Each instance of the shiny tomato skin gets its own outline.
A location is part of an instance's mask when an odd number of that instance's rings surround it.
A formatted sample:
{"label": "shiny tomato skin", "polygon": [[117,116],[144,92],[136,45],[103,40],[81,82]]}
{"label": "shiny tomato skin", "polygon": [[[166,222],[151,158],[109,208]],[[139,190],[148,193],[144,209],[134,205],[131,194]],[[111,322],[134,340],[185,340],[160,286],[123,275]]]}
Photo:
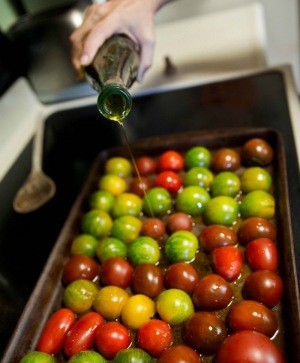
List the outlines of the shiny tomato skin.
{"label": "shiny tomato skin", "polygon": [[237,244],[238,240],[236,233],[230,228],[223,225],[219,225],[213,224],[208,226],[207,226],[200,232],[199,237],[199,241],[202,248],[205,252],[211,252],[215,248],[223,246],[233,246]]}
{"label": "shiny tomato skin", "polygon": [[274,154],[274,150],[268,142],[263,139],[259,138],[252,138],[246,142],[243,146],[241,151],[242,161],[244,165],[248,166],[257,165],[261,166],[265,166],[271,163],[273,159]]}
{"label": "shiny tomato skin", "polygon": [[278,266],[278,252],[275,243],[271,239],[267,238],[258,238],[248,243],[246,247],[245,253],[246,259],[250,267],[253,271],[260,270],[269,270],[276,273]]}
{"label": "shiny tomato skin", "polygon": [[237,170],[240,166],[241,160],[239,153],[233,149],[224,147],[217,150],[212,156],[211,167],[215,172],[228,171],[233,171]]}
{"label": "shiny tomato skin", "polygon": [[66,337],[68,333],[76,322],[76,317],[73,311],[67,308],[59,309],[51,315],[41,333],[37,346],[37,350],[45,353],[52,354],[57,354],[62,348]]}
{"label": "shiny tomato skin", "polygon": [[158,296],[160,292],[164,289],[164,275],[162,269],[158,266],[148,263],[144,263],[139,265],[135,268],[132,280],[132,288],[135,293],[139,294],[143,294],[151,298]]}
{"label": "shiny tomato skin", "polygon": [[152,186],[152,184],[148,178],[144,176],[139,177],[141,178],[137,177],[133,178],[129,186],[129,190],[130,192],[135,194],[142,198],[144,197],[145,192],[147,192]]}
{"label": "shiny tomato skin", "polygon": [[148,218],[143,221],[143,223],[140,234],[143,236],[147,236],[152,238],[158,240],[162,237],[163,237],[166,231],[166,228],[164,223],[161,219],[157,218]]}
{"label": "shiny tomato skin", "polygon": [[172,194],[174,194],[178,192],[182,186],[183,185],[183,181],[179,174],[175,173],[176,172],[166,170],[158,174],[155,179],[155,185],[166,189]]}
{"label": "shiny tomato skin", "polygon": [[157,163],[157,170],[160,172],[168,170],[171,171],[177,172],[183,169],[184,165],[184,159],[181,154],[174,150],[168,150],[159,156]]}
{"label": "shiny tomato skin", "polygon": [[213,268],[215,272],[221,276],[229,282],[236,280],[239,276],[242,270],[243,264],[243,255],[240,249],[236,247],[232,246],[225,246],[216,248],[211,252]]}
{"label": "shiny tomato skin", "polygon": [[193,226],[193,223],[191,217],[187,214],[182,212],[178,212],[173,214],[169,217],[169,218],[167,222],[167,229],[170,234],[171,234],[177,231],[182,230],[191,231]]}
{"label": "shiny tomato skin", "polygon": [[157,363],[202,363],[203,361],[200,355],[196,353],[196,351],[190,347],[184,344],[178,344],[180,345],[175,345],[169,348],[165,351],[162,354],[157,361]]}
{"label": "shiny tomato skin", "polygon": [[65,341],[63,350],[66,357],[70,357],[76,353],[81,351],[88,350],[92,349],[95,340],[95,336],[97,329],[100,325],[104,324],[105,320],[99,313],[95,312],[88,312],[79,319],[74,325],[67,336]]}
{"label": "shiny tomato skin", "polygon": [[115,321],[111,321],[104,324],[98,327],[95,338],[95,346],[100,353],[107,359],[113,359],[114,357],[120,350],[128,348],[132,342],[132,337],[130,332],[124,325],[120,323]]}
{"label": "shiny tomato skin", "polygon": [[103,285],[110,285],[117,286],[121,288],[126,288],[130,286],[134,270],[132,266],[126,259],[119,257],[113,257],[104,261],[101,267],[100,272],[100,280]]}
{"label": "shiny tomato skin", "polygon": [[62,276],[64,284],[67,285],[75,280],[80,279],[85,279],[93,281],[98,275],[99,271],[99,266],[97,262],[92,258],[88,256],[81,255],[77,255],[70,258],[65,265],[63,271],[63,276]]}
{"label": "shiny tomato skin", "polygon": [[238,238],[240,243],[245,246],[251,241],[258,238],[269,238],[274,241],[276,240],[277,230],[275,226],[268,220],[264,218],[256,217],[249,217],[242,222],[238,230]]}
{"label": "shiny tomato skin", "polygon": [[165,272],[165,284],[166,288],[173,288],[180,289],[186,292],[186,293],[191,294],[193,290],[199,279],[199,275],[195,268],[190,264],[182,262],[177,262],[169,266]]}
{"label": "shiny tomato skin", "polygon": [[140,176],[147,176],[155,173],[156,169],[156,162],[153,157],[147,156],[141,156],[135,160],[135,163]]}
{"label": "shiny tomato skin", "polygon": [[220,347],[215,357],[215,363],[230,363],[235,362],[244,363],[286,363],[285,357],[279,348],[266,336],[258,332],[247,330],[243,330],[235,333],[227,337]]}
{"label": "shiny tomato skin", "polygon": [[137,346],[142,349],[148,352],[151,356],[156,358],[160,356],[164,350],[168,348],[172,343],[174,338],[172,329],[171,329],[170,325],[163,321],[158,319],[152,319],[141,327],[139,329],[137,335]]}

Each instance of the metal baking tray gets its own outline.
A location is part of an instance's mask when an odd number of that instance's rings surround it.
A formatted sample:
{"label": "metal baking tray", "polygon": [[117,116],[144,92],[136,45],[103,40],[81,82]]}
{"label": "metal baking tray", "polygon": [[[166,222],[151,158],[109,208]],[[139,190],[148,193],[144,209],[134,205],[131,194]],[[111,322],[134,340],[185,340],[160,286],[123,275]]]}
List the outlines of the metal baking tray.
{"label": "metal baking tray", "polygon": [[[202,145],[212,150],[222,147],[240,148],[248,139],[256,137],[265,139],[274,148],[274,159],[271,167],[274,184],[274,195],[276,199],[276,212],[275,221],[278,232],[277,244],[280,258],[280,274],[284,282],[284,294],[280,307],[280,322],[281,336],[280,344],[286,353],[288,362],[300,362],[300,303],[294,249],[294,244],[291,227],[290,211],[289,207],[285,149],[282,135],[275,130],[263,128],[248,129],[223,129],[206,132],[204,131],[165,135],[140,140],[130,145],[134,158],[148,154],[154,156],[170,148],[183,152],[194,145]],[[62,306],[62,298],[64,289],[61,278],[64,265],[70,256],[70,248],[72,240],[79,232],[80,221],[83,215],[87,210],[87,201],[92,192],[96,190],[98,180],[103,171],[105,161],[112,156],[122,156],[130,158],[130,151],[125,145],[103,151],[98,155],[82,188],[67,218],[39,279],[23,312],[2,358],[1,363],[17,363],[29,351],[34,350],[41,332],[46,321],[54,311]]]}

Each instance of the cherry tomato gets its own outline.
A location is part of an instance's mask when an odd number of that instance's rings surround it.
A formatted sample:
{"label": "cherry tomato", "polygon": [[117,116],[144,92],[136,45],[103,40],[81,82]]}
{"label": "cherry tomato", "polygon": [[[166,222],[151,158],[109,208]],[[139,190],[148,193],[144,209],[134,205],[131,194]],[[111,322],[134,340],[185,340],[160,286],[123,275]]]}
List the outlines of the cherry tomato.
{"label": "cherry tomato", "polygon": [[76,353],[81,351],[88,350],[92,349],[95,340],[95,336],[97,329],[100,325],[104,324],[105,320],[103,318],[99,313],[95,312],[88,312],[79,319],[74,325],[67,336],[64,345],[64,353],[66,357],[70,357]]}
{"label": "cherry tomato", "polygon": [[172,200],[171,195],[167,189],[160,187],[153,187],[152,189],[148,190],[144,198],[143,199],[143,210],[147,216],[161,216],[168,213],[172,208]]}
{"label": "cherry tomato", "polygon": [[58,363],[58,361],[53,355],[46,353],[38,351],[31,351],[27,353],[26,353],[19,362],[20,363]]}
{"label": "cherry tomato", "polygon": [[141,327],[139,329],[137,335],[137,346],[142,349],[148,352],[152,356],[156,358],[160,356],[164,350],[168,348],[172,343],[174,338],[172,330],[170,325],[161,320],[157,319],[152,319]]}
{"label": "cherry tomato", "polygon": [[218,196],[210,199],[207,203],[203,215],[205,224],[210,225],[215,224],[219,224],[227,226],[231,226],[237,220],[239,212],[239,204],[234,198],[226,196]]}
{"label": "cherry tomato", "polygon": [[254,165],[265,166],[271,163],[273,159],[273,155],[274,153],[272,148],[270,144],[264,140],[260,138],[254,138],[249,140],[243,145],[241,153],[242,155],[242,159],[243,163],[247,166]]}
{"label": "cherry tomato", "polygon": [[266,335],[271,338],[276,332],[278,327],[277,318],[274,312],[261,303],[256,301],[248,300],[243,300],[239,302],[234,304],[233,304],[228,313],[227,318],[228,325],[231,331],[246,330],[254,330]]}
{"label": "cherry tomato", "polygon": [[137,217],[140,215],[142,208],[142,198],[141,198],[137,195],[133,193],[122,193],[115,197],[115,199],[111,210],[111,214],[114,219],[119,218],[119,217],[129,215]]}
{"label": "cherry tomato", "polygon": [[130,192],[135,194],[142,198],[144,197],[145,192],[147,192],[152,186],[152,184],[148,178],[146,177],[141,176],[139,179],[139,177],[133,178],[129,186],[129,190]]}
{"label": "cherry tomato", "polygon": [[258,332],[246,330],[235,333],[226,338],[222,344],[215,357],[215,363],[229,363],[236,362],[243,363],[241,362],[254,363],[285,363],[286,361],[282,352],[268,337]]}
{"label": "cherry tomato", "polygon": [[134,271],[132,282],[132,288],[135,293],[139,294],[143,294],[151,298],[157,297],[162,290],[163,290],[164,286],[163,281],[164,283],[164,277],[163,272],[160,267],[153,264],[147,263],[143,263],[136,267]]}
{"label": "cherry tomato", "polygon": [[173,233],[179,230],[184,230],[191,231],[193,226],[193,223],[191,218],[188,214],[181,212],[177,212],[179,213],[175,213],[170,216],[167,222],[167,229],[169,233]]}
{"label": "cherry tomato", "polygon": [[225,246],[223,247],[219,247],[214,249],[211,254],[212,256],[212,260],[213,268],[216,273],[220,275],[226,280],[230,282],[236,280],[239,276],[241,272],[243,265],[243,255],[240,249],[236,247],[232,246]]}
{"label": "cherry tomato", "polygon": [[203,354],[214,354],[227,336],[227,330],[225,324],[221,318],[217,314],[210,312],[197,312],[193,314],[184,322],[182,332],[184,342],[195,349],[199,352]]}
{"label": "cherry tomato", "polygon": [[148,218],[143,221],[143,224],[141,230],[141,235],[150,237],[156,240],[158,240],[162,237],[163,237],[166,231],[165,225],[163,221],[161,219],[157,218]]}
{"label": "cherry tomato", "polygon": [[96,332],[95,341],[95,345],[97,350],[107,359],[113,359],[114,357],[120,350],[128,348],[131,345],[132,341],[131,333],[125,326],[118,322],[114,321],[115,322],[108,322],[99,326]]}
{"label": "cherry tomato", "polygon": [[176,363],[202,363],[203,361],[201,357],[193,349],[186,345],[182,344],[178,345],[176,345],[169,348],[165,351],[162,354],[157,361],[157,363],[171,363],[169,362]]}
{"label": "cherry tomato", "polygon": [[158,264],[160,256],[160,251],[159,246],[157,241],[150,237],[146,236],[140,236],[133,241],[129,246],[127,255],[130,262],[133,266],[136,266],[143,263]]}
{"label": "cherry tomato", "polygon": [[74,256],[69,259],[65,265],[63,270],[63,274],[62,278],[65,285],[67,285],[75,280],[80,279],[94,280],[98,276],[99,270],[99,266],[97,262],[92,258],[87,256],[81,255],[77,255],[79,256]]}
{"label": "cherry tomato", "polygon": [[106,359],[103,356],[96,352],[92,350],[85,350],[87,351],[82,351],[75,354],[68,360],[68,363],[107,363]]}
{"label": "cherry tomato", "polygon": [[184,165],[184,158],[177,151],[173,150],[168,150],[161,154],[157,162],[157,169],[159,172],[166,171],[172,171],[177,172],[183,169]]}
{"label": "cherry tomato", "polygon": [[153,360],[151,356],[145,351],[139,348],[129,348],[124,350],[122,350],[117,353],[113,361],[113,363],[153,363]]}
{"label": "cherry tomato", "polygon": [[74,238],[72,242],[71,249],[71,256],[80,255],[85,255],[93,258],[96,254],[96,250],[98,245],[98,239],[97,239],[91,235],[87,234],[80,234]]}
{"label": "cherry tomato", "polygon": [[39,338],[37,345],[37,350],[45,353],[52,354],[57,354],[62,348],[67,334],[70,330],[74,324],[76,320],[76,316],[72,310],[65,308],[61,308],[52,314],[46,323]]}
{"label": "cherry tomato", "polygon": [[113,257],[104,261],[101,267],[99,276],[100,280],[103,285],[112,285],[117,286],[121,288],[126,288],[130,286],[133,273],[134,269],[130,263],[126,259],[119,257]]}
{"label": "cherry tomato", "polygon": [[110,193],[114,196],[116,196],[124,192],[129,188],[125,179],[117,175],[113,174],[104,174],[100,179],[98,185],[99,189],[104,190]]}
{"label": "cherry tomato", "polygon": [[263,218],[257,217],[250,217],[243,221],[240,226],[238,230],[238,238],[240,243],[245,246],[251,241],[258,238],[269,238],[274,241],[276,240],[277,230],[275,226],[268,220]]}
{"label": "cherry tomato", "polygon": [[98,239],[101,238],[108,236],[111,230],[113,222],[111,216],[106,212],[102,210],[97,209],[94,209],[90,210],[82,217],[81,226],[83,233],[92,235],[93,236]]}
{"label": "cherry tomato", "polygon": [[123,157],[111,157],[106,161],[105,166],[105,173],[108,174],[113,174],[117,175],[121,177],[125,177],[131,174],[132,170],[132,166],[129,160]]}
{"label": "cherry tomato", "polygon": [[180,176],[176,173],[172,171],[167,170],[160,173],[156,176],[155,181],[155,185],[159,187],[162,187],[166,189],[171,193],[173,194],[177,193],[180,189],[183,183],[183,182]]}
{"label": "cherry tomato", "polygon": [[185,159],[186,169],[190,169],[194,167],[204,167],[208,168],[210,166],[211,162],[211,153],[206,147],[200,146],[196,146],[189,149],[188,149],[185,155]]}
{"label": "cherry tomato", "polygon": [[198,247],[198,239],[193,233],[189,231],[179,230],[170,235],[166,242],[165,247],[165,255],[168,260],[172,263],[179,262],[189,262],[194,260]]}
{"label": "cherry tomato", "polygon": [[111,236],[119,239],[125,243],[130,244],[134,239],[138,237],[142,226],[142,223],[139,218],[138,218],[134,216],[126,215],[118,218],[114,220],[113,225],[111,231]]}
{"label": "cherry tomato", "polygon": [[188,186],[183,189],[176,197],[176,207],[177,211],[182,212],[188,214],[192,216],[197,216],[202,215],[210,199],[210,195],[205,189],[198,186]]}
{"label": "cherry tomato", "polygon": [[126,258],[127,254],[127,246],[124,242],[117,238],[112,237],[108,237],[99,241],[96,251],[96,254],[98,258],[102,263],[106,260],[113,257],[119,257]]}
{"label": "cherry tomato", "polygon": [[242,291],[244,298],[258,301],[264,304],[269,307],[272,307],[278,304],[281,299],[283,292],[283,282],[280,276],[271,271],[265,270],[257,270],[248,275],[245,281]]}
{"label": "cherry tomato", "polygon": [[207,252],[211,252],[214,248],[224,246],[232,246],[236,245],[238,240],[235,232],[231,228],[221,225],[214,225],[214,224],[204,228],[200,233],[199,237],[199,241],[201,246],[203,250]]}
{"label": "cherry tomato", "polygon": [[187,263],[182,262],[178,262],[173,264],[168,267],[165,273],[165,284],[168,289],[171,288],[181,289],[182,290],[189,294],[192,292],[199,279],[199,275],[193,266]]}
{"label": "cherry tomato", "polygon": [[278,254],[277,249],[275,243],[271,239],[267,238],[258,238],[248,243],[246,247],[245,253],[246,259],[249,265],[252,270],[268,270],[276,272],[278,265]]}
{"label": "cherry tomato", "polygon": [[219,149],[213,153],[212,157],[211,166],[213,170],[217,172],[226,171],[233,171],[237,170],[240,166],[241,160],[239,153],[233,149],[229,148],[221,148]]}
{"label": "cherry tomato", "polygon": [[225,309],[232,300],[233,296],[233,292],[230,285],[223,277],[216,274],[210,274],[205,276],[199,281],[197,283],[192,293],[192,299],[195,306],[200,310],[212,311],[217,310]]}
{"label": "cherry tomato", "polygon": [[140,157],[135,160],[136,166],[141,177],[142,176],[147,176],[155,173],[156,169],[156,162],[152,157],[148,156],[144,156]]}

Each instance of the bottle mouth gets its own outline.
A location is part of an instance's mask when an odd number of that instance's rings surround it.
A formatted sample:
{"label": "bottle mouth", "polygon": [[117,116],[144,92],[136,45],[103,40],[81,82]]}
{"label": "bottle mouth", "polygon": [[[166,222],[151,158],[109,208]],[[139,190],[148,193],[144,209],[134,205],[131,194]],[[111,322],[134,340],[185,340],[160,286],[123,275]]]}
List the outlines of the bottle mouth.
{"label": "bottle mouth", "polygon": [[120,87],[121,86],[111,84],[103,89],[99,95],[97,103],[99,111],[105,118],[115,121],[122,122],[129,113],[131,109],[132,105],[132,101],[131,96],[128,91],[124,88]]}

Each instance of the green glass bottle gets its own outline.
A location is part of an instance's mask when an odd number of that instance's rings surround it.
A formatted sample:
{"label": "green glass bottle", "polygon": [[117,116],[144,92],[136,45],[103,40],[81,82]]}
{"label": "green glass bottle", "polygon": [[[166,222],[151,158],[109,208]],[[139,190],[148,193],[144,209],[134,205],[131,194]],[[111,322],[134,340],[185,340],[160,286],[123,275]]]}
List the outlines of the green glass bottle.
{"label": "green glass bottle", "polygon": [[99,94],[97,102],[98,109],[103,116],[110,120],[122,122],[129,113],[132,106],[132,98],[128,90],[136,79],[140,58],[140,50],[136,43],[126,36],[121,34],[117,34],[108,39],[98,51],[91,65],[85,68],[86,77],[88,81]]}

